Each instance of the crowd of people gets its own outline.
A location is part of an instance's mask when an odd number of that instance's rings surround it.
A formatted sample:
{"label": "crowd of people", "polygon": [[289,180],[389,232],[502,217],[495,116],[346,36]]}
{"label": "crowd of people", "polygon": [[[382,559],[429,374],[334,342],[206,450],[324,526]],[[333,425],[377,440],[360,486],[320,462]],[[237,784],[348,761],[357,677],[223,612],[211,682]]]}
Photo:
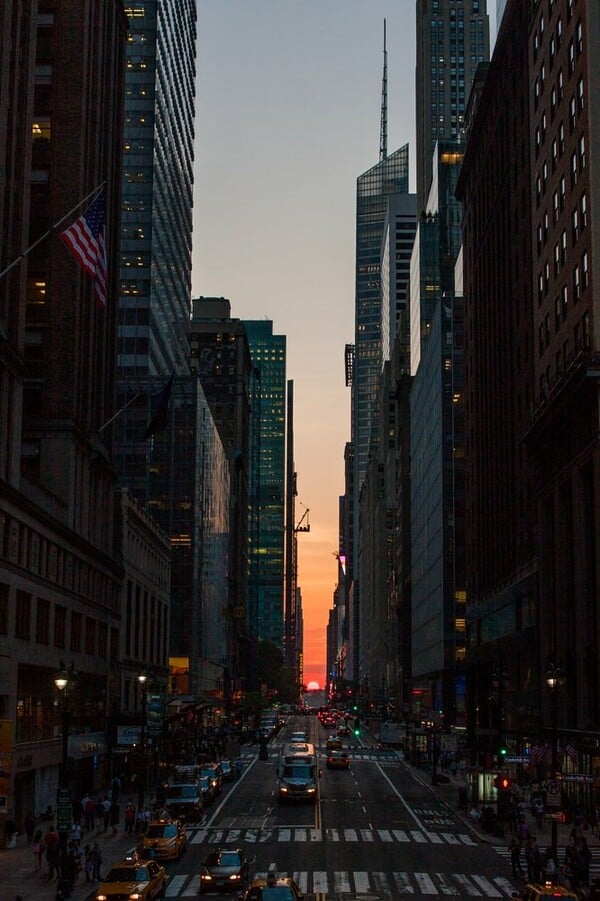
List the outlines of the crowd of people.
{"label": "crowd of people", "polygon": [[[590,864],[592,855],[585,832],[592,828],[581,815],[575,816],[568,843],[561,861],[560,854],[555,855],[550,845],[543,849],[539,847],[536,835],[531,832],[525,815],[526,809],[523,799],[515,799],[516,817],[510,821],[510,837],[509,848],[513,875],[531,883],[549,883],[562,886],[572,891],[580,892],[586,890],[590,883]],[[539,831],[543,829],[545,821],[545,812],[542,798],[537,796],[530,802],[530,813],[534,818]]]}

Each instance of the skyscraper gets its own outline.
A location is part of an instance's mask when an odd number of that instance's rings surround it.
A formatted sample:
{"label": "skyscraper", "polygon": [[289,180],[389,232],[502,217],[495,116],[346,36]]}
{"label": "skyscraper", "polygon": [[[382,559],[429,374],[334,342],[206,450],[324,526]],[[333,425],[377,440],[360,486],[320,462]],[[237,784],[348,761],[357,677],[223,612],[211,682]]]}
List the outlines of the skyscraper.
{"label": "skyscraper", "polygon": [[[141,0],[124,4],[130,21],[127,48],[121,243],[121,256],[117,368],[119,406],[124,406],[153,376],[164,380],[173,370],[184,376],[189,370],[187,333],[191,303],[191,259],[196,17],[195,0]],[[143,436],[150,414],[150,397],[147,391],[117,420],[117,450],[120,479],[143,505],[149,498],[147,446]]]}
{"label": "skyscraper", "polygon": [[416,0],[416,93],[417,163],[417,209],[419,214],[424,210],[431,182],[433,151],[437,140],[458,141],[463,139],[465,109],[474,75],[478,64],[489,59],[489,20],[487,14],[487,0]]}
{"label": "skyscraper", "polygon": [[252,369],[256,386],[252,406],[258,408],[256,417],[251,413],[249,485],[249,503],[250,515],[249,538],[248,623],[255,636],[271,641],[283,650],[284,532],[286,391],[286,335],[273,335],[273,322],[268,320],[245,320],[244,325],[248,339]]}

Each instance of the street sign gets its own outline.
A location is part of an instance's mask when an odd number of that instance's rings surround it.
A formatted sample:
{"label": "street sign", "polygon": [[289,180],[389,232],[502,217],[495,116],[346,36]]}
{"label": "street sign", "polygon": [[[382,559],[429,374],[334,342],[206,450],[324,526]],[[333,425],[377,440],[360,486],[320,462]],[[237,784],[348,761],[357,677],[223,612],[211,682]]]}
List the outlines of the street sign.
{"label": "street sign", "polygon": [[64,831],[70,833],[73,820],[72,813],[72,801],[70,788],[59,788],[57,792],[57,808],[56,827],[59,832]]}

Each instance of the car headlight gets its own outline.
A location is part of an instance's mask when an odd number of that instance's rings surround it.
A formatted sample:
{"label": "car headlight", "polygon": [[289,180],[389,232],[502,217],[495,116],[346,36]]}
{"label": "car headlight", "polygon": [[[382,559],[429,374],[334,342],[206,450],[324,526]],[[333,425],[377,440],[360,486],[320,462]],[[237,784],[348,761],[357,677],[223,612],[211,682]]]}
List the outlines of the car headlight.
{"label": "car headlight", "polygon": [[235,873],[228,877],[232,880],[239,880],[241,877],[239,873]]}
{"label": "car headlight", "polygon": [[315,793],[316,789],[313,787],[312,787],[308,789],[308,793]]}
{"label": "car headlight", "polygon": [[212,876],[210,874],[206,873],[202,873],[201,876],[201,880],[205,880],[209,881],[212,880]]}
{"label": "car headlight", "polygon": [[96,901],[107,901],[107,896],[103,894],[100,894],[96,895]]}
{"label": "car headlight", "polygon": [[129,897],[130,901],[139,901],[143,898],[142,894],[138,892],[133,892],[135,893],[131,893]]}

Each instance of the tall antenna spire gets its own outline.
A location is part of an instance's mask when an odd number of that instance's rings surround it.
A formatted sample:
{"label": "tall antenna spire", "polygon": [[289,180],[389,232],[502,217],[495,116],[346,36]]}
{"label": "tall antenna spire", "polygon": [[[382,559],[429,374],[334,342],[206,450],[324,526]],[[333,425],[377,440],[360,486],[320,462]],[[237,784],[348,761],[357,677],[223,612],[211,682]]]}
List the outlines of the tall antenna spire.
{"label": "tall antenna spire", "polygon": [[379,155],[380,161],[387,158],[387,67],[386,27],[386,20],[384,17],[384,60],[382,86],[381,113],[380,136],[380,153]]}

